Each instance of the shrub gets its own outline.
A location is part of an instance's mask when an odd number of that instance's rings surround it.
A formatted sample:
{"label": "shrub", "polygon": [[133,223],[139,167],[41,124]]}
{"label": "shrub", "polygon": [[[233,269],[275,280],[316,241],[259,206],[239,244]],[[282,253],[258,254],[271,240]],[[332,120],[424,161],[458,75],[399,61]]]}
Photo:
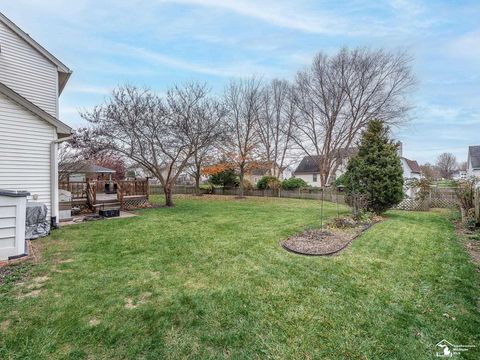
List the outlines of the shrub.
{"label": "shrub", "polygon": [[239,181],[237,175],[233,169],[230,168],[211,175],[208,181],[214,185],[217,185],[225,187],[235,187],[239,185]]}
{"label": "shrub", "polygon": [[477,184],[477,180],[475,178],[471,178],[463,181],[458,182],[458,186],[455,191],[458,200],[459,200],[461,208],[465,211],[475,207],[474,201],[476,184]]}
{"label": "shrub", "polygon": [[285,179],[281,184],[282,189],[287,190],[293,190],[305,187],[309,186],[308,185],[304,180],[300,178],[296,178],[292,177],[293,178]]}
{"label": "shrub", "polygon": [[337,187],[341,185],[345,186],[346,184],[346,179],[345,174],[340,175],[337,179],[336,177],[336,180],[334,182],[334,186]]}
{"label": "shrub", "polygon": [[210,183],[205,183],[207,184],[202,184],[200,185],[200,189],[206,191],[207,194],[213,194],[214,186],[214,185]]}
{"label": "shrub", "polygon": [[251,190],[255,187],[253,185],[249,180],[245,179],[243,181],[243,189],[246,190]]}
{"label": "shrub", "polygon": [[[400,159],[397,153],[398,144],[394,143],[389,137],[389,129],[381,120],[373,120],[368,123],[367,129],[362,134],[360,141],[358,154],[350,159],[345,176],[347,194],[354,196],[360,194],[368,198],[367,206],[365,210],[371,211],[380,214],[397,204],[403,199],[403,172]],[[354,209],[354,213],[358,213],[360,209]]]}
{"label": "shrub", "polygon": [[257,182],[256,186],[257,188],[262,190],[269,189],[276,189],[278,188],[280,183],[278,179],[279,178],[277,178],[273,176],[264,176]]}

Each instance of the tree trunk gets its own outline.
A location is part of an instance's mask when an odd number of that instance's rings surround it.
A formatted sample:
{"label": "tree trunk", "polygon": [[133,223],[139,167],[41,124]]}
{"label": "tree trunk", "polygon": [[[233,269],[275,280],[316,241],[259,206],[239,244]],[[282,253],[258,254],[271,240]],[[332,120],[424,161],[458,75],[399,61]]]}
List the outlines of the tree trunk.
{"label": "tree trunk", "polygon": [[244,171],[242,167],[240,170],[239,178],[240,182],[239,187],[239,197],[242,198],[244,197]]}
{"label": "tree trunk", "polygon": [[200,173],[198,172],[199,173],[195,173],[195,192],[196,196],[200,196],[201,195],[200,190]]}
{"label": "tree trunk", "polygon": [[169,184],[164,186],[165,202],[165,206],[169,207],[173,207],[174,205],[173,201],[171,185]]}

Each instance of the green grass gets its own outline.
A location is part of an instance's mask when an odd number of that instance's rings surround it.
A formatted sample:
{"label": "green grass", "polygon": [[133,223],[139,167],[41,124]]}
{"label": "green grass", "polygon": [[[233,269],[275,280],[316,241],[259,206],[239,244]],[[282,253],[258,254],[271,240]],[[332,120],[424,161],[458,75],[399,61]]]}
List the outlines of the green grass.
{"label": "green grass", "polygon": [[[319,222],[319,203],[315,201],[286,199],[244,200],[193,200],[181,199],[175,208],[142,210],[139,217],[78,224],[54,232],[51,237],[40,240],[43,248],[42,262],[30,270],[29,279],[18,285],[6,284],[0,294],[0,358],[37,359],[143,359],[221,358],[244,359],[260,358],[289,359],[434,359],[434,345],[444,338],[455,344],[477,345],[477,349],[464,354],[463,358],[479,358],[478,274],[454,233],[454,228],[443,213],[389,212],[387,221],[375,225],[337,257],[303,257],[286,252],[278,244],[279,240],[305,228],[317,226]],[[327,204],[326,216],[335,216],[335,205]],[[23,296],[39,289],[37,296]]]}

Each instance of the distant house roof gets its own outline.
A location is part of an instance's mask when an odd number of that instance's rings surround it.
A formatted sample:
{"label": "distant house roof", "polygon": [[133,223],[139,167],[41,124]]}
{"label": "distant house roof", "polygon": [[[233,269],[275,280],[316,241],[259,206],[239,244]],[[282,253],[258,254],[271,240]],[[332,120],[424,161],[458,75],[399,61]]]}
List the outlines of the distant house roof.
{"label": "distant house roof", "polygon": [[100,166],[95,164],[87,163],[81,163],[77,165],[73,164],[67,164],[59,165],[59,172],[70,173],[116,173],[116,171],[115,170]]}
{"label": "distant house roof", "polygon": [[[318,155],[316,156],[305,156],[300,163],[297,168],[294,172],[294,174],[309,173],[320,173],[320,162],[323,156],[324,155]],[[345,159],[343,158],[348,158],[354,155],[358,152],[358,148],[349,148],[347,149],[340,149],[338,158]]]}
{"label": "distant house roof", "polygon": [[473,169],[480,169],[480,145],[476,145],[478,146],[469,146],[469,149],[468,156],[470,160],[471,165]]}
{"label": "distant house roof", "polygon": [[411,172],[420,174],[421,173],[421,169],[419,165],[416,160],[411,160],[404,157],[401,158],[404,159],[409,167],[410,167],[411,171]]}

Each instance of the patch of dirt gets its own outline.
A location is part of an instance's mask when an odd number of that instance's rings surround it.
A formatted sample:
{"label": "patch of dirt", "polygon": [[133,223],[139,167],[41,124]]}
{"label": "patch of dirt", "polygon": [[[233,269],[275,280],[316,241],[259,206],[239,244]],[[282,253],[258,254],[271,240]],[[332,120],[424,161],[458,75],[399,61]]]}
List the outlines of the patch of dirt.
{"label": "patch of dirt", "polygon": [[17,296],[17,299],[21,299],[29,297],[38,297],[40,295],[41,291],[39,288],[28,293],[22,294]]}
{"label": "patch of dirt", "polygon": [[133,299],[129,298],[127,298],[126,301],[125,308],[129,309],[133,309],[137,307],[139,305],[135,305],[133,301]]}
{"label": "patch of dirt", "polygon": [[8,319],[5,320],[0,323],[0,332],[5,332],[8,328],[10,324],[11,321]]}
{"label": "patch of dirt", "polygon": [[100,324],[101,322],[100,320],[96,318],[93,318],[89,321],[89,325],[92,326],[96,326]]}
{"label": "patch of dirt", "polygon": [[71,259],[64,259],[66,260],[61,260],[57,262],[60,264],[71,263],[75,260]]}
{"label": "patch of dirt", "polygon": [[371,226],[370,224],[347,229],[330,229],[326,230],[318,229],[307,230],[301,233],[291,237],[280,243],[282,247],[287,250],[298,254],[316,256],[322,256],[333,255],[345,249],[354,239]]}
{"label": "patch of dirt", "polygon": [[146,293],[142,293],[139,297],[139,303],[142,304],[146,303],[149,298],[150,298],[152,294],[149,292],[144,292]]}
{"label": "patch of dirt", "polygon": [[139,305],[144,304],[146,303],[151,296],[152,294],[149,292],[145,292],[140,295],[136,301],[134,299],[130,298],[126,298],[126,301],[125,308],[129,309],[133,309],[138,307]]}
{"label": "patch of dirt", "polygon": [[47,276],[39,276],[41,277],[37,277],[33,279],[34,282],[38,284],[39,283],[43,283],[49,279],[49,277]]}

